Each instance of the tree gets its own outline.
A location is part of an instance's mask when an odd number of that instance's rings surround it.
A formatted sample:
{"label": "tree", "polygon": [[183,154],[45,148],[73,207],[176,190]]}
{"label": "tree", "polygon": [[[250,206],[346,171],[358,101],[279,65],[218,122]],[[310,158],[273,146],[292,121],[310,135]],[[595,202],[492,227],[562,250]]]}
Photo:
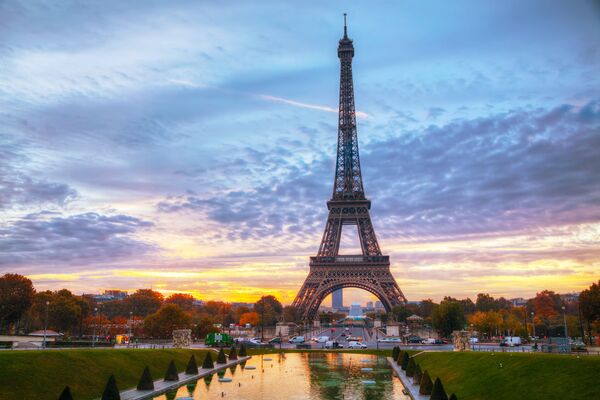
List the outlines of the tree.
{"label": "tree", "polygon": [[415,371],[416,365],[414,358],[410,357],[409,362],[406,369],[406,376],[409,377],[413,377]]}
{"label": "tree", "polygon": [[423,374],[419,364],[416,364],[415,369],[413,375],[413,384],[419,385]]}
{"label": "tree", "polygon": [[408,366],[410,357],[409,356],[408,351],[407,353],[406,351],[402,353],[401,365],[401,369],[405,371],[407,371],[406,370]]}
{"label": "tree", "polygon": [[179,306],[183,310],[190,312],[194,307],[194,302],[195,300],[193,296],[188,294],[177,293],[168,297],[165,301],[166,304],[175,304]]}
{"label": "tree", "polygon": [[232,346],[229,353],[229,360],[237,360],[238,358],[236,348],[233,346]]}
{"label": "tree", "polygon": [[154,385],[152,377],[148,366],[147,365],[144,369],[137,386],[137,390],[144,390],[142,391],[150,390],[154,390]]}
{"label": "tree", "polygon": [[193,375],[198,374],[198,369],[195,357],[193,354],[190,358],[185,370],[186,374],[190,374]]}
{"label": "tree", "polygon": [[[78,328],[81,316],[81,306],[79,301],[68,289],[63,289],[53,293],[50,298],[48,307],[49,325],[60,332],[72,332]],[[45,304],[41,307],[45,308]]]}
{"label": "tree", "polygon": [[161,306],[164,299],[162,294],[159,293],[150,289],[138,289],[136,292],[126,298],[122,302],[122,308],[125,310],[130,310],[125,313],[128,315],[129,311],[133,312],[134,314],[145,318],[146,316],[156,312]]}
{"label": "tree", "polygon": [[220,350],[217,356],[217,361],[216,359],[217,364],[223,364],[227,362],[225,354],[222,347]]}
{"label": "tree", "polygon": [[260,317],[260,324],[267,326],[272,326],[276,324],[279,316],[283,313],[283,308],[281,304],[275,297],[271,295],[263,296],[255,303],[254,308],[255,312],[257,312]]}
{"label": "tree", "polygon": [[398,322],[406,322],[406,318],[407,318],[413,314],[413,312],[405,305],[401,304],[394,307],[393,306],[392,312],[394,316]]}
{"label": "tree", "polygon": [[240,317],[240,322],[239,320],[240,325],[244,325],[249,324],[252,326],[257,326],[259,323],[259,316],[257,312],[249,312],[242,314]]}
{"label": "tree", "polygon": [[559,295],[551,291],[545,290],[537,294],[533,300],[533,304],[536,316],[542,319],[546,322],[551,318],[559,315],[561,308],[562,303]]}
{"label": "tree", "polygon": [[419,306],[418,315],[424,318],[428,318],[432,316],[433,312],[437,305],[438,304],[434,303],[431,299],[425,299],[427,300],[422,300]]}
{"label": "tree", "polygon": [[498,305],[493,297],[488,294],[479,293],[475,302],[476,310],[481,312],[496,311],[499,309]]}
{"label": "tree", "polygon": [[455,301],[444,301],[433,312],[432,320],[434,328],[438,331],[441,336],[447,337],[455,330],[461,329],[464,325],[465,319],[463,311],[459,303]]}
{"label": "tree", "polygon": [[59,400],[73,400],[72,394],[69,387],[70,386],[66,386],[63,391],[59,397]]}
{"label": "tree", "polygon": [[585,323],[585,329],[591,345],[592,327],[600,321],[600,279],[596,285],[596,283],[592,284],[589,288],[581,292],[579,298],[579,309],[582,319]]}
{"label": "tree", "polygon": [[144,319],[143,325],[145,333],[155,338],[166,338],[171,337],[173,330],[180,329],[189,328],[191,324],[191,316],[185,312],[178,306],[174,304],[169,304],[164,306],[155,313],[148,316]]}
{"label": "tree", "polygon": [[420,383],[420,387],[419,392],[422,395],[430,395],[431,393],[433,384],[427,370],[426,369],[423,373]]}
{"label": "tree", "polygon": [[291,306],[285,306],[283,309],[283,320],[286,322],[299,322],[299,318],[296,307],[289,305]]}
{"label": "tree", "polygon": [[179,381],[179,377],[178,374],[177,369],[174,363],[174,360],[171,360],[168,366],[167,370],[165,374],[164,381]]}
{"label": "tree", "polygon": [[33,303],[35,292],[32,282],[27,278],[21,275],[8,273],[0,277],[0,333],[4,330],[5,325],[8,327],[20,320],[26,311],[30,308]]}
{"label": "tree", "polygon": [[205,358],[202,364],[202,368],[205,369],[210,369],[214,368],[214,363],[210,352],[206,352]]}
{"label": "tree", "polygon": [[105,387],[104,391],[102,395],[101,400],[120,400],[120,395],[114,375],[111,375]]}
{"label": "tree", "polygon": [[448,400],[448,397],[440,379],[437,377],[434,383],[430,399],[433,400]]}

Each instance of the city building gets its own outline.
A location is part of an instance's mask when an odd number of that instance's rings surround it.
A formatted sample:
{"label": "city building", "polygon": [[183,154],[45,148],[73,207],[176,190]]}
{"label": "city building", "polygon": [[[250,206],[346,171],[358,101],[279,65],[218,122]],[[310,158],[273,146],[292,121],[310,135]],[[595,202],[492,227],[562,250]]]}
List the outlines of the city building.
{"label": "city building", "polygon": [[343,289],[338,289],[332,293],[332,308],[336,309],[340,309],[344,307],[343,304]]}
{"label": "city building", "polygon": [[363,316],[363,311],[361,305],[358,303],[352,303],[350,309],[349,313],[349,317],[359,317]]}
{"label": "city building", "polygon": [[373,301],[368,301],[366,304],[366,308],[371,309],[375,308],[374,307]]}

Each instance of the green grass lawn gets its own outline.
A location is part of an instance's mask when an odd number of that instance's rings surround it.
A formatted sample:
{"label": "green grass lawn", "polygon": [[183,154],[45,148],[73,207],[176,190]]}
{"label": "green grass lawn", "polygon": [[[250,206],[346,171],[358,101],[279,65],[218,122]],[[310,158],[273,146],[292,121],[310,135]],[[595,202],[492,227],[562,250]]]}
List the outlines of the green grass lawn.
{"label": "green grass lawn", "polygon": [[572,356],[545,354],[473,352],[427,352],[416,356],[415,359],[423,371],[428,370],[432,379],[439,376],[448,393],[454,392],[460,400],[513,400],[517,399],[537,400],[556,400],[600,399],[600,357],[590,356]]}
{"label": "green grass lawn", "polygon": [[[456,352],[427,352],[416,356],[415,360],[425,369],[429,371],[432,378],[439,376],[449,393],[455,392],[460,400],[503,400],[600,399],[600,357],[586,356],[579,358],[572,356],[520,353]],[[144,367],[148,364],[154,379],[162,378],[171,359],[175,360],[178,370],[183,371],[191,354],[195,354],[198,364],[202,362],[205,350],[173,349],[156,350],[146,349],[80,349],[74,350],[30,351],[0,351],[0,400],[45,399],[56,400],[65,385],[69,385],[76,400],[98,399],[110,374],[114,372],[120,391],[135,387]],[[391,350],[369,350],[351,351],[357,353],[390,356]],[[280,349],[249,349],[248,355],[278,353]],[[283,350],[287,352],[303,352],[303,350]],[[319,352],[329,352],[332,350],[315,350]],[[333,350],[340,353],[345,350]]]}
{"label": "green grass lawn", "polygon": [[164,376],[169,362],[173,359],[179,371],[184,371],[190,356],[194,354],[199,365],[201,364],[206,350],[174,349],[155,350],[149,349],[79,349],[73,350],[25,351],[0,351],[0,400],[21,400],[25,399],[56,400],[66,385],[70,386],[74,400],[83,400],[99,398],[110,375],[115,375],[119,389],[123,390],[135,387],[145,366],[149,366],[153,379],[159,379]]}

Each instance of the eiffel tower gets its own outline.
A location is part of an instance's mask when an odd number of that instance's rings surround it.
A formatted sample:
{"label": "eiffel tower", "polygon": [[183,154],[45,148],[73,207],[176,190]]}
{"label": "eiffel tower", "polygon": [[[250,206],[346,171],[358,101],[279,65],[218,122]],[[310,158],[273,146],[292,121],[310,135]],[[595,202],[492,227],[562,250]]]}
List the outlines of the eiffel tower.
{"label": "eiffel tower", "polygon": [[[337,155],[335,177],[332,198],[327,203],[329,213],[325,229],[317,256],[310,257],[310,272],[292,304],[304,322],[309,322],[315,319],[320,305],[326,296],[339,289],[350,287],[359,288],[370,292],[380,300],[388,312],[395,306],[406,303],[406,299],[390,271],[389,255],[382,255],[369,214],[371,203],[365,196],[361,173],[358,146],[352,71],[352,59],[354,55],[353,41],[347,36],[346,15],[344,13],[344,37],[339,41],[338,54],[341,64]],[[338,255],[343,225],[357,225],[362,251],[362,255]]]}

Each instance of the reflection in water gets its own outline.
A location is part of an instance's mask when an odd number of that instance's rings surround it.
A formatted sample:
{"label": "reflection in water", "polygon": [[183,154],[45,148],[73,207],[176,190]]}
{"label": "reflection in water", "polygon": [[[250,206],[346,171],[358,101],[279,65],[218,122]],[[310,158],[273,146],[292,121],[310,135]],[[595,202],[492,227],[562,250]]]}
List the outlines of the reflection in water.
{"label": "reflection in water", "polygon": [[[392,372],[384,358],[370,355],[346,353],[291,353],[277,355],[255,356],[246,362],[246,366],[255,366],[256,369],[235,368],[226,370],[218,375],[231,378],[233,382],[225,383],[207,377],[203,378],[206,384],[200,385],[189,384],[178,389],[176,397],[192,397],[196,400],[205,399],[241,398],[250,400],[267,399],[303,399],[318,400],[349,399],[373,400],[410,399],[402,393],[402,385],[398,379],[392,377]],[[155,398],[157,400],[171,399],[171,396],[162,395]],[[365,381],[375,381],[371,384],[365,384]],[[370,372],[361,369],[372,368]],[[271,358],[270,362],[264,358]]]}

